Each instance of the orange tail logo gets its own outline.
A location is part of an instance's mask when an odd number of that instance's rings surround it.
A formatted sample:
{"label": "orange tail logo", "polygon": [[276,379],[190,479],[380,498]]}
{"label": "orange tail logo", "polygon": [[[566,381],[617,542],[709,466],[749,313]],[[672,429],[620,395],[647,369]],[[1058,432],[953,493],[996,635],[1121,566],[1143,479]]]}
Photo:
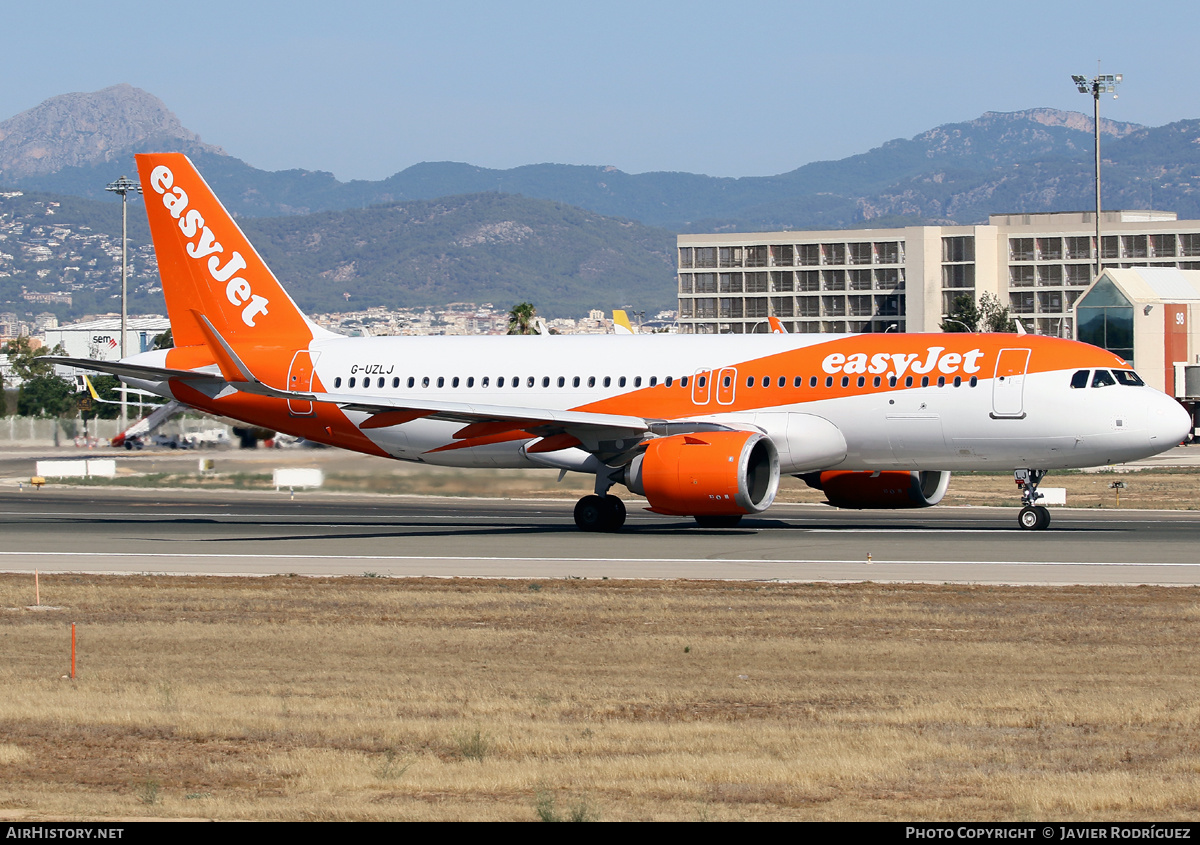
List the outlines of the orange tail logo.
{"label": "orange tail logo", "polygon": [[252,342],[256,345],[306,347],[313,336],[312,327],[187,157],[181,154],[165,153],[136,156],[170,321],[176,346],[204,346],[207,339],[193,312],[205,315],[221,335],[231,343]]}

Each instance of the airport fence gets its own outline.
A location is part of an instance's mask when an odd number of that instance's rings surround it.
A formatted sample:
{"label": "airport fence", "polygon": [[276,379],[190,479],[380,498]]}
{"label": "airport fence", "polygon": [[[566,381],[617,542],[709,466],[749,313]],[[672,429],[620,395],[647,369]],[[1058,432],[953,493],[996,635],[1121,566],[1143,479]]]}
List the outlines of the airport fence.
{"label": "airport fence", "polygon": [[[49,419],[15,416],[0,417],[0,446],[19,447],[86,447],[107,445],[122,429],[119,420],[94,419],[87,422],[86,431],[83,421],[76,419]],[[228,426],[219,424],[210,419],[191,419],[179,416],[162,426],[156,433],[168,435],[197,433],[218,428],[228,431]]]}

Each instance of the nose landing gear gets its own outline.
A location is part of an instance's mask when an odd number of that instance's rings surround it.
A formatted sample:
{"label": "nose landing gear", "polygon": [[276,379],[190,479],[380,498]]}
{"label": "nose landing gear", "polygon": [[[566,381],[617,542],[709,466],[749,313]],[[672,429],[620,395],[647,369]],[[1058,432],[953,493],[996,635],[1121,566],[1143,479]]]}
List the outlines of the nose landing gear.
{"label": "nose landing gear", "polygon": [[1042,494],[1037,493],[1037,487],[1046,474],[1045,470],[1018,469],[1014,471],[1014,481],[1022,492],[1022,502],[1023,506],[1018,517],[1018,525],[1025,530],[1044,530],[1050,525],[1051,517],[1049,509],[1036,503],[1039,498],[1043,498]]}

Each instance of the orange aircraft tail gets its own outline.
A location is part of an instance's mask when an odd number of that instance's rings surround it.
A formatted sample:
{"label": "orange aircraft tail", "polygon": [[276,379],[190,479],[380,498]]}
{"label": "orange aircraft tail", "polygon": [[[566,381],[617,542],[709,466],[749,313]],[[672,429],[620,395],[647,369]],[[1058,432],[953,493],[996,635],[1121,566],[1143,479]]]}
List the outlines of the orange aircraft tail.
{"label": "orange aircraft tail", "polygon": [[[212,330],[234,346],[244,345],[306,348],[317,329],[298,308],[187,157],[179,153],[137,154],[136,157],[169,317],[176,347],[212,347]],[[212,326],[210,330],[200,318],[202,314]]]}

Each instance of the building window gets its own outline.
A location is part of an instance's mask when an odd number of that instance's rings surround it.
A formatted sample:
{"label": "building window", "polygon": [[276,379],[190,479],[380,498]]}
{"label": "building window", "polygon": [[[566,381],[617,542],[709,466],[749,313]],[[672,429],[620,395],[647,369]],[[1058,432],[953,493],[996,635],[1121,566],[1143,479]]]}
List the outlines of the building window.
{"label": "building window", "polygon": [[693,265],[693,251],[691,247],[679,247],[679,266],[682,268],[691,268]]}
{"label": "building window", "polygon": [[724,293],[741,293],[743,289],[742,274],[738,273],[721,273],[719,276],[719,292]]}
{"label": "building window", "polygon": [[869,243],[852,243],[848,245],[849,259],[849,263],[853,265],[868,265],[872,263],[872,245]]}
{"label": "building window", "polygon": [[794,277],[792,271],[775,271],[770,274],[771,288],[772,292],[790,292],[794,290]]}
{"label": "building window", "polygon": [[798,290],[804,292],[815,292],[820,290],[820,271],[813,270],[797,271]]}
{"label": "building window", "polygon": [[725,268],[742,267],[742,247],[719,247],[719,266]]}
{"label": "building window", "polygon": [[762,246],[753,246],[745,248],[745,255],[746,261],[745,266],[750,267],[768,267],[768,247],[764,245]]}
{"label": "building window", "polygon": [[794,249],[792,245],[788,244],[786,245],[774,245],[770,247],[772,262],[772,266],[791,267],[794,263]]}
{"label": "building window", "polygon": [[1062,259],[1062,239],[1058,237],[1044,237],[1037,239],[1036,244],[1037,248],[1038,260],[1049,261],[1057,261]]}
{"label": "building window", "polygon": [[693,290],[693,274],[686,274],[679,274],[679,293],[691,293]]}
{"label": "building window", "polygon": [[1062,265],[1056,264],[1051,265],[1043,265],[1037,267],[1037,284],[1040,286],[1061,286],[1063,283],[1063,269]]}
{"label": "building window", "polygon": [[845,290],[846,286],[845,270],[838,269],[834,270],[821,270],[822,282],[821,288],[826,291]]}
{"label": "building window", "polygon": [[696,247],[694,254],[694,266],[698,268],[715,268],[717,265],[717,247]]}
{"label": "building window", "polygon": [[818,266],[821,262],[821,252],[820,245],[816,244],[803,244],[798,247],[799,257],[799,264],[805,266]]}
{"label": "building window", "polygon": [[1080,264],[1078,265],[1066,265],[1066,284],[1074,286],[1086,286],[1090,284],[1092,280],[1092,265],[1088,264]]}
{"label": "building window", "polygon": [[745,293],[768,293],[768,275],[764,272],[756,272],[754,273],[747,273],[744,275]]}
{"label": "building window", "polygon": [[1022,292],[1010,292],[1010,310],[1015,314],[1029,314],[1035,312],[1035,296],[1033,292]]}
{"label": "building window", "polygon": [[823,257],[823,263],[829,265],[844,265],[846,262],[846,248],[844,243],[828,243],[821,246]]}
{"label": "building window", "polygon": [[1122,257],[1129,258],[1148,258],[1148,237],[1145,235],[1128,235],[1122,237]]}
{"label": "building window", "polygon": [[877,263],[884,264],[892,264],[901,263],[902,260],[899,242],[879,242],[874,245]]}
{"label": "building window", "polygon": [[1009,270],[1010,276],[1010,287],[1031,287],[1035,285],[1035,268],[1032,266],[1010,266]]}
{"label": "building window", "polygon": [[973,289],[975,284],[975,266],[971,264],[952,264],[942,266],[943,276],[943,288],[966,289]]}
{"label": "building window", "polygon": [[955,237],[946,237],[942,238],[943,253],[942,262],[971,262],[975,261],[974,240],[973,236],[959,236]]}
{"label": "building window", "polygon": [[1034,238],[1009,238],[1009,261],[1030,261],[1034,260]]}
{"label": "building window", "polygon": [[1065,240],[1066,247],[1065,256],[1068,260],[1090,260],[1093,258],[1092,249],[1092,237],[1067,237]]}
{"label": "building window", "polygon": [[1176,251],[1175,236],[1171,234],[1150,235],[1150,241],[1151,257],[1162,258],[1176,257]]}

